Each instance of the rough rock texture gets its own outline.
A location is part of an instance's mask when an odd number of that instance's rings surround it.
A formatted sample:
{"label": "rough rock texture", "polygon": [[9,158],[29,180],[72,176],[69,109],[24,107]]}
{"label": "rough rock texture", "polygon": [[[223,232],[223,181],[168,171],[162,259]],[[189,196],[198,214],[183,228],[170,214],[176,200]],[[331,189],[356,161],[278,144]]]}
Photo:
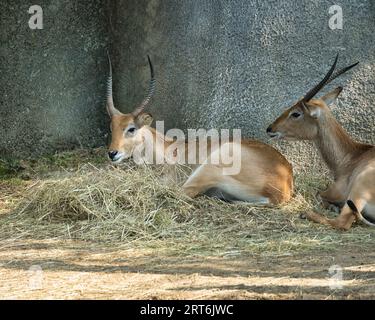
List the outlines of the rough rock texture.
{"label": "rough rock texture", "polygon": [[[156,120],[166,120],[166,128],[242,128],[244,136],[267,140],[265,128],[285,108],[302,95],[324,75],[338,51],[341,55],[339,67],[359,60],[361,65],[329,86],[346,85],[337,106],[332,108],[342,124],[356,137],[362,140],[375,142],[374,128],[375,112],[375,2],[371,0],[340,0],[344,15],[343,30],[329,30],[329,8],[335,1],[320,0],[284,1],[232,0],[189,0],[181,1],[167,0],[79,1],[45,1],[45,28],[42,32],[28,30],[27,5],[14,5],[12,1],[5,1],[1,15],[6,27],[1,29],[2,46],[0,51],[2,76],[0,81],[1,153],[41,153],[62,146],[79,143],[85,146],[104,143],[103,131],[107,130],[102,102],[104,78],[101,72],[106,70],[105,48],[107,44],[113,57],[115,104],[124,112],[129,111],[144,98],[149,76],[146,54],[150,54],[154,63],[158,82],[156,95],[149,110]],[[318,159],[316,151],[308,148],[306,143],[284,143],[279,145],[288,155]]]}
{"label": "rough rock texture", "polygon": [[5,0],[1,2],[0,55],[0,157],[39,155],[80,145],[91,146],[105,143],[104,135],[107,131],[106,117],[103,108],[104,73],[107,69],[105,54],[108,40],[106,2],[101,0],[84,1],[64,0],[43,0],[35,2],[43,8],[44,17],[44,30],[30,30],[28,23],[31,16],[27,11],[34,2]]}
{"label": "rough rock texture", "polygon": [[[344,0],[339,3],[343,10],[343,30],[330,30],[328,23],[330,16],[328,9],[336,2],[323,0],[285,1],[274,0],[266,1],[249,0],[245,1],[214,1],[204,0],[194,1],[153,0],[149,1],[116,1],[112,9],[112,21],[114,50],[116,54],[116,104],[125,111],[131,110],[143,97],[147,83],[148,74],[146,53],[152,54],[158,81],[158,91],[150,110],[157,120],[166,120],[166,127],[193,128],[242,128],[244,136],[267,140],[265,129],[281,111],[301,96],[327,72],[337,52],[341,55],[338,67],[360,60],[360,66],[335,82],[327,88],[345,84],[345,89],[334,111],[341,123],[358,139],[375,142],[374,126],[375,120],[375,10],[375,2],[371,0],[363,1]],[[301,155],[305,154],[305,160],[318,159],[315,149],[308,148],[306,143],[281,143],[280,147],[293,159],[296,154],[301,161]]]}

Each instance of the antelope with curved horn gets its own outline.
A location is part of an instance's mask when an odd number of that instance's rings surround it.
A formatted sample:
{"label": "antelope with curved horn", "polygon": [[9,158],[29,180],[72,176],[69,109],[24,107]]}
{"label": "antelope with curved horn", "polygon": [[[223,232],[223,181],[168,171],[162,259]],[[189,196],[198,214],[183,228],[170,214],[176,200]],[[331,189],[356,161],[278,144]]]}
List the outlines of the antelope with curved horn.
{"label": "antelope with curved horn", "polygon": [[[204,146],[207,157],[193,166],[194,170],[183,185],[183,189],[186,195],[193,198],[202,194],[212,195],[228,201],[242,201],[266,204],[279,204],[290,199],[293,192],[293,174],[291,165],[277,150],[266,144],[252,140],[239,139],[239,143],[232,140],[215,147],[209,140]],[[144,112],[154,92],[155,82],[153,66],[148,56],[148,61],[151,72],[151,77],[148,95],[139,106],[133,112],[125,114],[116,109],[113,102],[112,87],[112,66],[109,58],[110,71],[107,88],[107,109],[111,119],[112,139],[109,148],[108,155],[112,163],[116,164],[128,158],[135,156],[135,152],[151,146],[153,154],[167,158],[167,153],[174,141],[150,126],[153,120],[151,114]],[[231,152],[240,151],[240,170],[234,174],[224,174],[223,170],[229,165],[221,162],[212,164],[209,160],[225,148]],[[189,141],[182,141],[182,148],[174,149],[173,155],[179,164],[181,159],[188,159],[191,154]]]}
{"label": "antelope with curved horn", "polygon": [[375,226],[370,220],[375,220],[375,146],[354,141],[337,121],[331,112],[328,106],[337,99],[343,88],[339,87],[319,98],[314,98],[317,93],[333,80],[358,64],[358,62],[345,68],[333,74],[338,60],[338,54],[332,66],[324,78],[300,100],[284,112],[268,127],[267,132],[272,138],[291,140],[310,140],[314,142],[322,157],[333,174],[334,181],[326,191],[319,193],[326,207],[333,205],[341,209],[340,215],[334,219],[329,219],[314,212],[305,213],[308,219],[318,223],[326,224],[338,229],[348,230],[356,219],[368,225]]}

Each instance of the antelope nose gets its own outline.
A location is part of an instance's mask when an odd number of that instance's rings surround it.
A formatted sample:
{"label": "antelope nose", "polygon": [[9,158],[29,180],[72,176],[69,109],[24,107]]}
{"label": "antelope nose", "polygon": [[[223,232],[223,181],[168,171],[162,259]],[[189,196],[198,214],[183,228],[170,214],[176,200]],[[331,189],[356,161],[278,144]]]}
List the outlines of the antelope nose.
{"label": "antelope nose", "polygon": [[118,153],[118,151],[110,151],[109,150],[108,155],[111,160],[114,160],[115,157]]}
{"label": "antelope nose", "polygon": [[268,132],[266,133],[271,133],[272,132],[272,128],[273,127],[269,126],[266,131]]}

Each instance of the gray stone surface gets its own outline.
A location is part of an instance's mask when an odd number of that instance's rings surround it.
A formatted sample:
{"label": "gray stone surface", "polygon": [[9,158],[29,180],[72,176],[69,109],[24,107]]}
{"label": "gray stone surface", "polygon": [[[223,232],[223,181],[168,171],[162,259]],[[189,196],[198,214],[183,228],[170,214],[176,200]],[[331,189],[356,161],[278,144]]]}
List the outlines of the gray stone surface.
{"label": "gray stone surface", "polygon": [[[266,1],[184,0],[62,1],[45,1],[45,28],[42,32],[29,30],[27,24],[27,5],[14,5],[12,1],[4,1],[1,20],[6,26],[0,30],[2,44],[0,53],[2,77],[0,81],[1,153],[38,154],[77,143],[86,146],[104,144],[107,120],[102,109],[103,87],[106,68],[104,48],[108,45],[113,56],[115,105],[124,112],[129,111],[143,99],[149,76],[146,54],[150,54],[154,62],[157,79],[157,93],[149,109],[156,120],[166,120],[166,128],[241,128],[245,136],[267,141],[265,128],[286,107],[306,92],[327,71],[337,52],[341,54],[339,67],[359,60],[362,64],[330,86],[345,85],[345,90],[333,110],[341,122],[354,136],[363,141],[375,142],[374,128],[375,118],[375,2],[371,0],[340,0],[344,16],[343,30],[329,30],[329,8],[336,1],[318,0],[272,0]],[[293,160],[304,156],[304,160],[317,159],[316,152],[303,143],[294,144],[284,143],[278,145]]]}
{"label": "gray stone surface", "polygon": [[[154,61],[158,83],[157,94],[149,109],[157,120],[166,120],[167,128],[175,127],[184,128],[241,128],[245,136],[267,141],[265,130],[281,111],[301,96],[327,72],[337,52],[341,55],[339,67],[359,60],[361,64],[353,71],[332,83],[328,89],[338,85],[346,85],[337,106],[332,109],[341,122],[354,136],[363,141],[375,142],[374,126],[375,118],[375,2],[371,0],[344,0],[339,2],[343,9],[343,30],[332,31],[328,26],[330,5],[339,3],[323,0],[284,1],[276,0],[260,1],[190,0],[180,1],[166,0],[136,1],[116,1],[112,14],[112,23],[116,56],[116,73],[115,88],[117,105],[124,111],[129,111],[142,99],[147,83],[148,74],[146,53],[150,53]],[[282,149],[295,164],[319,159],[315,149],[309,148],[307,143],[279,143],[278,147]]]}
{"label": "gray stone surface", "polygon": [[[103,108],[104,72],[108,69],[105,55],[108,39],[106,2],[102,0],[83,1],[67,0],[16,1],[4,0],[1,2],[0,55],[0,157],[14,157],[35,156],[82,145],[91,146],[104,144],[107,125]],[[30,16],[28,9],[33,4],[39,4],[44,10],[44,30],[30,30],[28,23]]]}

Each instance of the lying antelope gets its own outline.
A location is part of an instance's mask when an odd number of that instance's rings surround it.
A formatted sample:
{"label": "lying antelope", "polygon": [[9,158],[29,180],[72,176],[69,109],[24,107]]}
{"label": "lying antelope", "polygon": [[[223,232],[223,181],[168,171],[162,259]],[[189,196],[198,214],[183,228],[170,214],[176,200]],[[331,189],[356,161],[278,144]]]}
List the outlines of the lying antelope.
{"label": "lying antelope", "polygon": [[296,103],[284,112],[268,127],[267,132],[273,138],[292,140],[313,140],[322,157],[333,174],[334,182],[326,191],[319,193],[325,206],[334,205],[341,209],[340,216],[332,220],[313,212],[306,213],[306,217],[312,221],[328,225],[338,229],[348,230],[356,219],[374,227],[374,223],[367,221],[375,219],[375,147],[371,145],[357,142],[352,139],[337,121],[327,106],[336,100],[343,88],[339,87],[317,99],[313,97],[324,87],[333,80],[358,64],[357,63],[342,69],[333,74],[336,67],[338,55],[332,66],[322,81],[318,84]]}
{"label": "lying antelope", "polygon": [[[193,198],[201,194],[213,195],[228,201],[241,201],[264,204],[280,204],[290,199],[293,192],[293,176],[291,164],[274,148],[266,144],[251,140],[239,139],[239,146],[232,140],[215,147],[207,140],[207,158],[193,166],[194,170],[183,185],[183,189],[186,195]],[[110,71],[107,88],[107,111],[111,118],[112,139],[109,148],[108,156],[114,165],[133,156],[135,151],[151,146],[153,154],[159,153],[155,156],[166,157],[167,151],[174,141],[150,126],[153,121],[152,115],[144,111],[154,93],[155,83],[153,66],[148,56],[149,65],[151,72],[151,77],[148,94],[139,106],[133,112],[125,114],[116,109],[113,102],[112,85],[112,70],[110,58],[109,63]],[[223,163],[213,164],[209,161],[213,155],[225,147],[233,152],[240,146],[240,169],[238,173],[232,175],[222,174],[227,165]],[[179,157],[177,150],[182,150],[176,148],[172,155],[177,159],[176,163],[180,163],[179,159],[188,159],[190,150],[188,142],[183,141],[183,149],[184,157]]]}

